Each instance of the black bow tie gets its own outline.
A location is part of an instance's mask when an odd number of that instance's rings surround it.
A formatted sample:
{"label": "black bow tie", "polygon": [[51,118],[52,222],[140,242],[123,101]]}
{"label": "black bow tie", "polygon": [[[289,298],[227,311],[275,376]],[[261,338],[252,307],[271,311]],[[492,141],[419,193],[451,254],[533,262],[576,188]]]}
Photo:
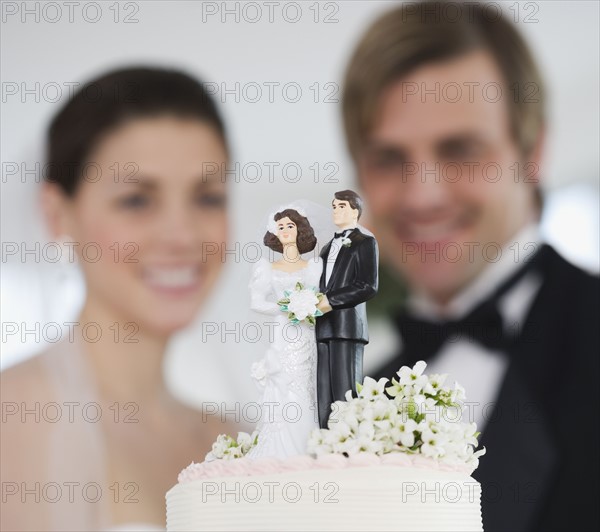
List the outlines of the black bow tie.
{"label": "black bow tie", "polygon": [[419,360],[431,359],[440,349],[445,342],[457,342],[462,339],[473,340],[491,349],[505,349],[510,342],[510,338],[503,331],[504,324],[501,316],[494,301],[487,301],[461,319],[438,322],[421,319],[404,312],[399,314],[396,318],[396,323],[404,343],[402,354],[402,362],[394,369],[394,373],[403,365],[413,366]]}
{"label": "black bow tie", "polygon": [[404,307],[395,317],[395,323],[401,335],[404,345],[401,353],[372,376],[377,378],[384,377],[391,379],[403,365],[413,367],[418,360],[427,360],[434,357],[446,341],[456,341],[463,339],[473,340],[491,349],[507,349],[516,339],[523,328],[523,324],[510,334],[505,333],[503,321],[498,309],[498,300],[529,272],[535,269],[542,271],[550,252],[549,246],[544,243],[530,260],[497,288],[489,298],[478,305],[462,319],[439,322],[422,319],[410,314]]}
{"label": "black bow tie", "polygon": [[352,231],[352,229],[346,229],[346,230],[339,232],[335,232],[334,234],[334,238],[338,238],[346,236],[346,235]]}

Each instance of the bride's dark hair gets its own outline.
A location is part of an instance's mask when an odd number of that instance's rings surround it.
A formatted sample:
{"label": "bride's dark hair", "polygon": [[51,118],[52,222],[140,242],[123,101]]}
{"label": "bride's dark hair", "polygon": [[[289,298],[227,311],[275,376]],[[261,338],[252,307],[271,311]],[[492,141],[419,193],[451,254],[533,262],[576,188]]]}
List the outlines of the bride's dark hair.
{"label": "bride's dark hair", "polygon": [[168,114],[185,119],[194,119],[209,125],[216,131],[228,152],[224,124],[214,102],[201,81],[181,71],[167,68],[139,66],[123,68],[107,72],[86,83],[76,91],[71,99],[67,101],[53,118],[48,128],[46,157],[48,169],[45,177],[47,181],[57,183],[68,196],[73,196],[82,179],[82,172],[88,159],[101,138],[128,120]]}
{"label": "bride's dark hair", "polygon": [[[274,215],[274,221],[276,222],[281,219],[287,217],[297,225],[297,235],[296,244],[300,253],[303,254],[313,250],[316,246],[317,240],[315,236],[314,231],[307,218],[301,215],[295,209],[286,209]],[[283,246],[278,237],[269,231],[264,234],[263,244],[276,252],[283,253]]]}

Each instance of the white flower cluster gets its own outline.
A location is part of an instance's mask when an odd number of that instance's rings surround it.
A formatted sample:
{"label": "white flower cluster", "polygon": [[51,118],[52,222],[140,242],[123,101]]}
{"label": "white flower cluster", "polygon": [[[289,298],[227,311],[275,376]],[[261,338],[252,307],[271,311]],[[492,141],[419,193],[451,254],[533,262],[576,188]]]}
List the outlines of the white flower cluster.
{"label": "white flower cluster", "polygon": [[212,445],[212,449],[205,457],[206,462],[212,461],[218,459],[232,459],[244,457],[257,443],[258,439],[258,431],[254,431],[251,435],[245,432],[238,432],[237,442],[233,437],[224,434],[220,434]]}
{"label": "white flower cluster", "polygon": [[311,325],[315,325],[315,318],[323,314],[317,307],[321,295],[316,288],[305,288],[301,282],[297,282],[295,286],[294,290],[285,290],[283,298],[278,301],[281,310],[288,313],[288,317],[291,322],[295,324],[305,321]]}
{"label": "white flower cluster", "polygon": [[465,397],[464,390],[458,383],[451,389],[443,386],[447,375],[424,375],[425,361],[418,361],[412,369],[404,365],[397,373],[399,379],[392,379],[391,385],[386,388],[387,378],[376,380],[366,376],[362,385],[357,384],[357,398],[348,390],[345,401],[336,401],[333,405],[327,429],[314,429],[307,446],[310,454],[319,455],[334,453],[348,456],[363,452],[379,455],[397,452],[420,454],[451,464],[468,464],[474,468],[478,467],[478,457],[485,454],[485,448],[475,452],[477,442],[476,423],[464,423],[460,421]]}

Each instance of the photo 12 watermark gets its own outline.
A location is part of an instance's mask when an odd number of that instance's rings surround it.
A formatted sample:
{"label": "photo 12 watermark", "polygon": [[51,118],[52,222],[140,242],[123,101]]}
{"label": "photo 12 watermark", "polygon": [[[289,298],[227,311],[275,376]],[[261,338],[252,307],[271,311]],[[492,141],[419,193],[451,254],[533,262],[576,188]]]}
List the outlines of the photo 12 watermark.
{"label": "photo 12 watermark", "polygon": [[82,23],[95,24],[105,21],[126,24],[136,24],[140,22],[139,16],[142,2],[127,1],[123,2],[117,1],[86,2],[74,1],[2,1],[0,4],[2,23],[41,24],[53,24],[66,23],[73,24]]}

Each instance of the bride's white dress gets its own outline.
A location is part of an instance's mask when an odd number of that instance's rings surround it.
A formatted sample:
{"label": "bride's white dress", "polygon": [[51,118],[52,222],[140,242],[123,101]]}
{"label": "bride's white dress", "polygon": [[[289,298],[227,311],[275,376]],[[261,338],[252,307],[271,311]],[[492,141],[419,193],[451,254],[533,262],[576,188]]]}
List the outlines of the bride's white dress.
{"label": "bride's white dress", "polygon": [[283,297],[284,290],[292,290],[299,280],[306,287],[318,287],[322,269],[322,260],[318,258],[309,260],[307,266],[295,272],[286,272],[274,269],[268,260],[261,258],[254,266],[250,283],[251,309],[269,316],[270,345],[264,357],[253,365],[251,374],[262,391],[258,443],[248,454],[249,458],[270,457],[282,458],[306,452],[306,445],[312,429],[318,428],[316,385],[317,352],[314,327],[304,323],[295,325],[289,322],[286,313],[281,311],[276,302]]}

